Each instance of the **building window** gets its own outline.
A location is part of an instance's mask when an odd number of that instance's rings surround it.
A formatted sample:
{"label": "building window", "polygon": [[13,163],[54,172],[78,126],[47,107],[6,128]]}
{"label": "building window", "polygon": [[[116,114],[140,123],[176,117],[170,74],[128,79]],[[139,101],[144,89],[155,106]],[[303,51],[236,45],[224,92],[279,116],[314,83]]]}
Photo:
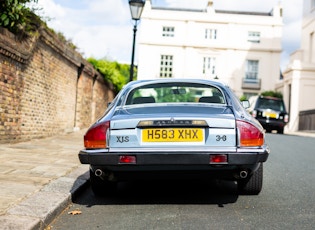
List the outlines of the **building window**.
{"label": "building window", "polygon": [[203,74],[205,75],[214,76],[216,73],[216,58],[212,57],[203,57]]}
{"label": "building window", "polygon": [[312,64],[313,63],[315,62],[314,57],[315,45],[314,47],[315,41],[314,33],[313,31],[310,35],[309,50],[309,60]]}
{"label": "building window", "polygon": [[257,82],[258,80],[258,69],[259,61],[255,60],[247,60],[246,65],[245,81],[248,82]]}
{"label": "building window", "polygon": [[173,56],[171,55],[161,55],[160,70],[160,78],[170,78],[172,77],[173,61]]}
{"label": "building window", "polygon": [[249,31],[248,34],[248,42],[256,43],[260,43],[260,32]]}
{"label": "building window", "polygon": [[163,27],[162,36],[165,37],[174,37],[175,28],[173,27]]}
{"label": "building window", "polygon": [[215,29],[205,29],[205,39],[208,39],[213,40],[217,39],[217,30]]}

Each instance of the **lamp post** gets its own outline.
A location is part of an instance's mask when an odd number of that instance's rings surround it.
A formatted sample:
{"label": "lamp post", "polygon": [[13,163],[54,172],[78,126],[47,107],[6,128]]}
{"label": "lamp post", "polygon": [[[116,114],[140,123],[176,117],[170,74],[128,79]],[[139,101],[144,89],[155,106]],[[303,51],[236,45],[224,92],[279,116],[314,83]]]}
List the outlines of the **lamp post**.
{"label": "lamp post", "polygon": [[130,72],[129,81],[131,81],[133,80],[134,70],[134,62],[135,44],[136,36],[138,21],[139,21],[145,4],[145,0],[129,0],[129,3],[131,15],[132,19],[135,21],[133,31],[133,39],[132,54],[131,61]]}

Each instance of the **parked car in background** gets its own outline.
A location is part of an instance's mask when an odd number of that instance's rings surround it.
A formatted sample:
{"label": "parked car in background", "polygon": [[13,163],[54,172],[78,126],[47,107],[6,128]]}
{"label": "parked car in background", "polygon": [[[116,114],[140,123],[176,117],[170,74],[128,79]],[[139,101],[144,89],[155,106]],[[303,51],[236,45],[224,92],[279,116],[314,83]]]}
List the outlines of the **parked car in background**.
{"label": "parked car in background", "polygon": [[79,154],[80,163],[90,164],[90,180],[92,189],[95,195],[115,190],[117,182],[127,180],[147,179],[194,178],[211,178],[237,181],[239,193],[257,195],[262,190],[263,174],[263,164],[269,156],[269,149],[265,141],[263,127],[243,107],[230,88],[218,82],[203,80],[173,79],[157,79],[131,82],[124,87],[109,106],[103,117],[90,127],[84,137],[85,149],[81,150]]}
{"label": "parked car in background", "polygon": [[277,133],[283,134],[285,125],[289,122],[289,114],[287,113],[283,99],[273,97],[265,96],[254,96],[249,99],[250,105],[248,110],[251,115],[258,120],[267,132],[271,132],[273,130],[277,130]]}

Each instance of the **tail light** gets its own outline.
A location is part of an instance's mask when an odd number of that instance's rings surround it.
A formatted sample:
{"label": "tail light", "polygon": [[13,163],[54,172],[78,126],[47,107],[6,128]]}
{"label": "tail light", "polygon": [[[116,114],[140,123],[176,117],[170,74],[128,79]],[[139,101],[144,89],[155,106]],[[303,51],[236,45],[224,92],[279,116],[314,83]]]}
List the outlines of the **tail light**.
{"label": "tail light", "polygon": [[210,164],[220,164],[224,163],[223,164],[228,162],[228,158],[226,154],[217,154],[215,155],[210,155]]}
{"label": "tail light", "polygon": [[286,114],[284,117],[284,122],[287,122],[285,123],[289,122],[289,115]]}
{"label": "tail light", "polygon": [[110,126],[110,122],[108,121],[104,122],[101,122],[91,127],[87,132],[84,137],[84,145],[86,149],[106,148],[107,144],[106,143],[106,133]]}
{"label": "tail light", "polygon": [[237,127],[239,131],[240,139],[239,137],[240,142],[240,146],[245,147],[253,147],[262,146],[264,143],[264,133],[259,129],[255,126],[247,122],[238,120],[235,122],[237,123]]}
{"label": "tail light", "polygon": [[256,118],[257,116],[257,111],[255,110],[254,109],[251,113],[252,117]]}
{"label": "tail light", "polygon": [[136,162],[136,156],[130,155],[123,155],[125,156],[120,156],[119,159],[119,163],[128,164],[135,164]]}

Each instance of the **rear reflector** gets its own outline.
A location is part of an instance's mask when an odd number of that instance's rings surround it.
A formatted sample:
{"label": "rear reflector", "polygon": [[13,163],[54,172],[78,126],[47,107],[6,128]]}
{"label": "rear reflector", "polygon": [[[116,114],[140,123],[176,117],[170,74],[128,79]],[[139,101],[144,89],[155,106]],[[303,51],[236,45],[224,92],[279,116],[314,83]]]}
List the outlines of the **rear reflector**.
{"label": "rear reflector", "polygon": [[119,156],[119,163],[128,164],[135,164],[136,162],[136,156],[125,155],[123,156]]}
{"label": "rear reflector", "polygon": [[264,143],[264,133],[259,129],[255,126],[247,122],[238,120],[235,122],[237,123],[237,127],[239,131],[240,136],[239,140],[240,142],[240,146],[245,147],[255,147],[262,146]]}
{"label": "rear reflector", "polygon": [[110,122],[108,121],[104,122],[102,122],[95,125],[90,128],[87,132],[84,137],[84,145],[86,149],[106,148],[106,133],[110,126]]}
{"label": "rear reflector", "polygon": [[219,164],[226,163],[228,162],[228,158],[226,154],[221,154],[217,155],[210,155],[210,164]]}

